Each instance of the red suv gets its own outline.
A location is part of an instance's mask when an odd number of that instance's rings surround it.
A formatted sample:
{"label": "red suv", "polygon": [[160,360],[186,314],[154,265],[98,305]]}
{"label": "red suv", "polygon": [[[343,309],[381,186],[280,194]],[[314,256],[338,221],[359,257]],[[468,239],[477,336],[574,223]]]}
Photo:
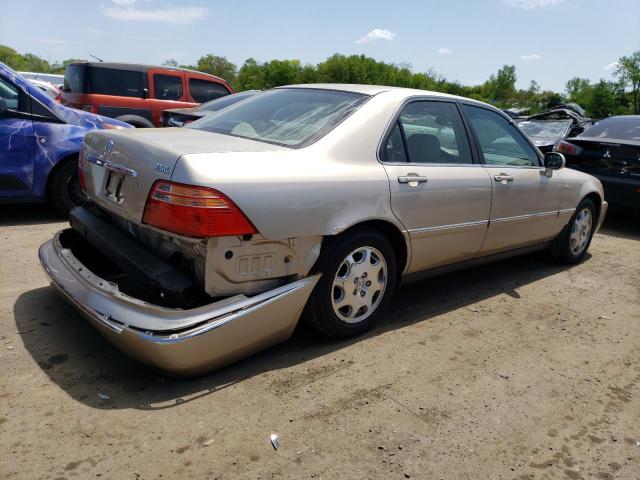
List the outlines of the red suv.
{"label": "red suv", "polygon": [[223,79],[207,74],[185,69],[120,63],[94,62],[71,63],[66,67],[61,104],[62,104],[126,122],[136,127],[161,127],[160,118],[163,110],[182,107],[191,107],[233,93],[232,89]]}

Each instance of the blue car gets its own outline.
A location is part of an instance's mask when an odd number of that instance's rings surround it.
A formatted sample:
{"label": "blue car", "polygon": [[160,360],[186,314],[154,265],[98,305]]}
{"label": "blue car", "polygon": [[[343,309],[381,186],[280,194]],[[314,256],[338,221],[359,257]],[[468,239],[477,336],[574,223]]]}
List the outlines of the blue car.
{"label": "blue car", "polygon": [[77,170],[78,153],[85,134],[93,129],[108,129],[131,128],[127,123],[60,105],[6,65],[0,62],[0,202],[19,202],[50,201],[57,210],[64,214],[83,201]]}

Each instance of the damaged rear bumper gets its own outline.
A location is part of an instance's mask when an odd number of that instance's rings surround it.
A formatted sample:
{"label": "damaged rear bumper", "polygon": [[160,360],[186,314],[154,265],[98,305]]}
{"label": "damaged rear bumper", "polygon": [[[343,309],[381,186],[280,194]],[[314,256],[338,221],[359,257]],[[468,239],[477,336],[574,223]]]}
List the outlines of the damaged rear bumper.
{"label": "damaged rear bumper", "polygon": [[134,298],[120,292],[117,285],[101,278],[90,271],[74,256],[71,250],[62,246],[59,234],[42,245],[39,251],[40,260],[52,283],[73,306],[107,339],[131,358],[171,374],[182,376],[196,375],[218,368],[289,338],[320,275],[311,276],[251,297],[240,295],[188,310],[175,309],[158,306]]}

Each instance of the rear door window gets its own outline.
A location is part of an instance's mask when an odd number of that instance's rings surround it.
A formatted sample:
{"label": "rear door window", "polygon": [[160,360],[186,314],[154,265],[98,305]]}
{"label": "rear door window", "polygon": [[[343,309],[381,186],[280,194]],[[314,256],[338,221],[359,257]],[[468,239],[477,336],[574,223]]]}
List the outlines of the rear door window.
{"label": "rear door window", "polygon": [[435,101],[417,101],[409,104],[403,111],[400,117],[400,123],[404,132],[410,160],[413,163],[453,164],[469,164],[473,163],[469,144],[461,117],[454,103]]}
{"label": "rear door window", "polygon": [[189,78],[189,88],[191,96],[196,102],[203,103],[228,95],[229,91],[221,84],[196,78]]}
{"label": "rear door window", "polygon": [[182,78],[174,75],[154,74],[153,76],[155,97],[156,99],[165,100],[178,100],[182,98],[183,94],[183,85]]}
{"label": "rear door window", "polygon": [[88,76],[88,93],[130,97],[143,97],[143,72],[106,68],[86,67],[87,73],[84,75]]}

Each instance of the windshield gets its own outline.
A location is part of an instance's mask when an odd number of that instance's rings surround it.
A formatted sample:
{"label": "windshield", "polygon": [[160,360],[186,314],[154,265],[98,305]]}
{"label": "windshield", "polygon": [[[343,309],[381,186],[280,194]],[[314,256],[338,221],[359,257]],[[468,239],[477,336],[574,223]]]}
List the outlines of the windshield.
{"label": "windshield", "polygon": [[261,92],[257,90],[250,90],[243,92],[229,95],[207,102],[195,107],[195,110],[202,111],[217,111],[232,105],[240,101],[250,97]]}
{"label": "windshield", "polygon": [[586,130],[581,136],[583,137],[606,138],[633,140],[640,140],[640,116],[636,115],[628,115],[630,116],[612,117],[602,120],[592,127]]}
{"label": "windshield", "polygon": [[523,132],[531,138],[551,138],[555,139],[564,137],[566,131],[573,122],[570,120],[548,120],[544,121],[538,120],[534,120],[528,121],[526,120],[519,123],[518,125]]}
{"label": "windshield", "polygon": [[276,89],[256,95],[219,112],[192,123],[186,128],[190,128],[245,138],[291,147],[300,147],[310,144],[325,135],[369,98],[365,95],[349,92],[300,88]]}

